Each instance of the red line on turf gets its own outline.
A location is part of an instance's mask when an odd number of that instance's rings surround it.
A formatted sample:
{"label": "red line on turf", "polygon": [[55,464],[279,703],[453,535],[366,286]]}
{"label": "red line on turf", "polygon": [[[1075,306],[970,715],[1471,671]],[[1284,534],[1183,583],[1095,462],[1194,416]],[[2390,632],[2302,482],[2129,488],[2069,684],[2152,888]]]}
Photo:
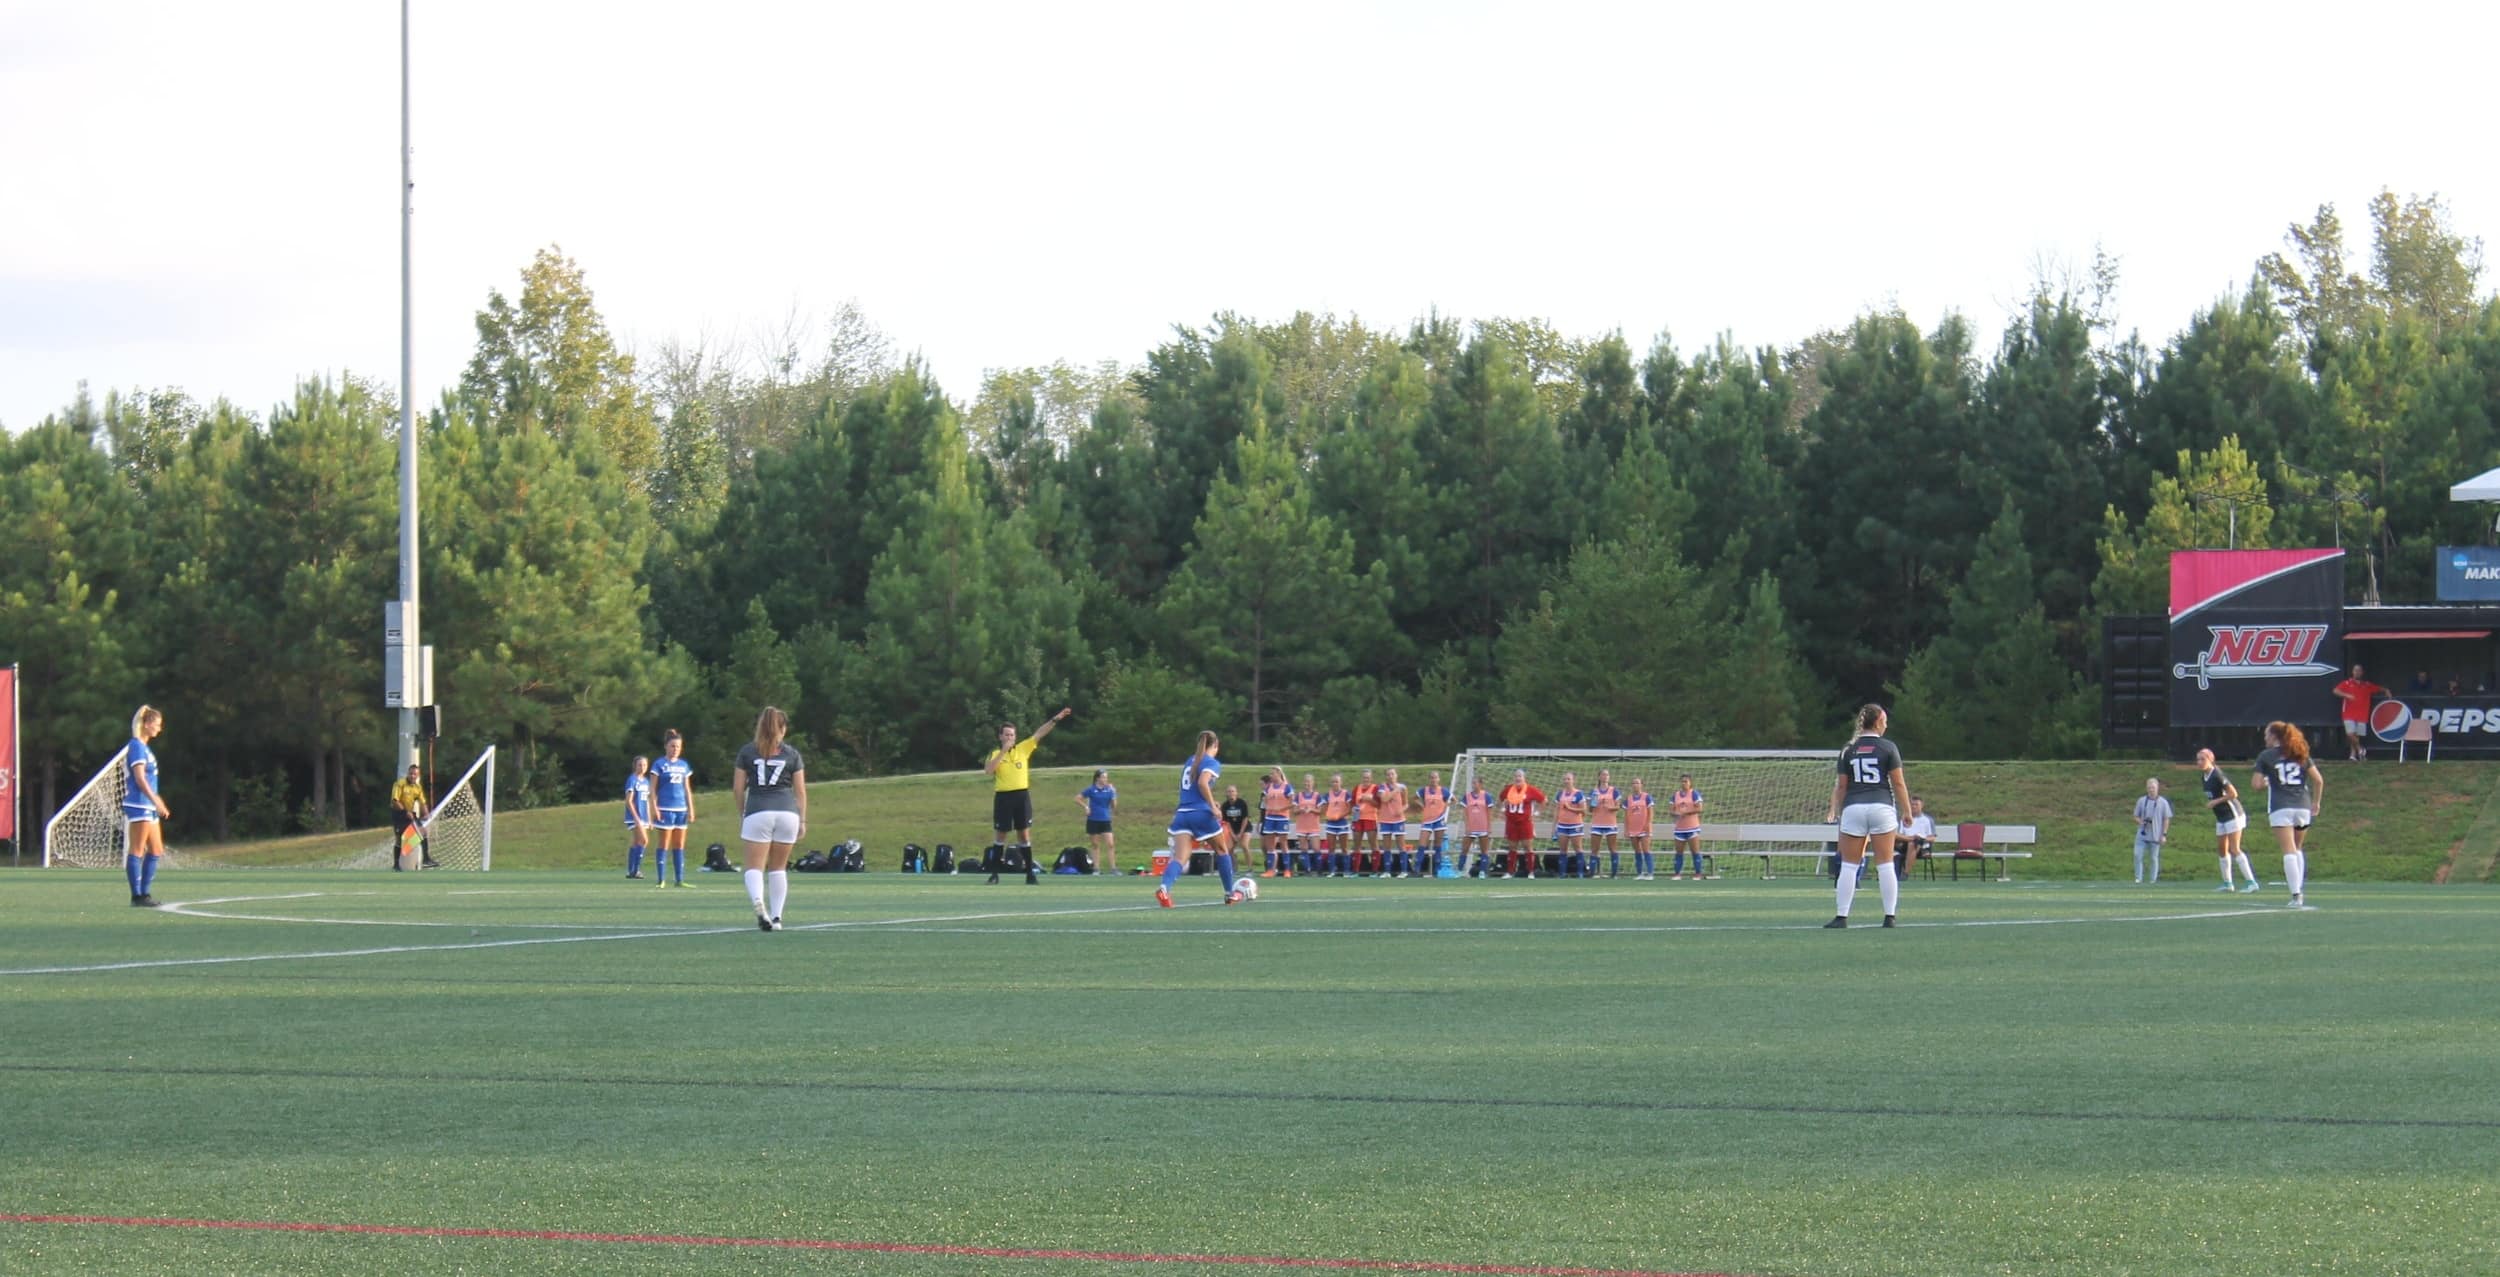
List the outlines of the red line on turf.
{"label": "red line on turf", "polygon": [[772,1248],[922,1256],[1162,1265],[1195,1264],[1439,1274],[1473,1274],[1497,1277],[1726,1277],[1730,1275],[1631,1269],[1339,1258],[1131,1252],[793,1238],[750,1238],[697,1235],[635,1234],[550,1230],[409,1226],[311,1221],[226,1220],[92,1215],[0,1213],[0,1223],[319,1233],[413,1237],[657,1245]]}

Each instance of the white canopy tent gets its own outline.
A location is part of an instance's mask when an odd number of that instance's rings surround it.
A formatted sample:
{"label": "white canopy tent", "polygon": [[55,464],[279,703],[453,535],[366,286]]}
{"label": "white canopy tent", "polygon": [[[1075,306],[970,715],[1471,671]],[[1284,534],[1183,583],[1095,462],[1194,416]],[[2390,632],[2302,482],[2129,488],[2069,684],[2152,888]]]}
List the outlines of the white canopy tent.
{"label": "white canopy tent", "polygon": [[2451,486],[2451,500],[2457,502],[2500,502],[2500,468],[2496,468]]}

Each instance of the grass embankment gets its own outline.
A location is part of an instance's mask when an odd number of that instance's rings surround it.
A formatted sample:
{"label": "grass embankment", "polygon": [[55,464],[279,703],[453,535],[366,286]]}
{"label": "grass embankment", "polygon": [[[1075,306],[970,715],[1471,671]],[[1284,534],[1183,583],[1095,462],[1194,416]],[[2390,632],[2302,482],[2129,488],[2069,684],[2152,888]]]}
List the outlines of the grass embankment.
{"label": "grass embankment", "polygon": [[[1910,779],[1942,826],[1963,819],[2040,826],[2036,857],[2016,870],[2020,877],[2099,879],[2132,876],[2132,805],[2148,775],[2159,776],[2180,814],[2165,859],[2165,873],[2209,873],[2212,843],[2193,769],[2164,762],[1912,763]],[[2491,880],[2500,850],[2500,762],[2372,763],[2327,762],[2324,817],[2311,837],[2311,875],[2327,880],[2432,882],[2446,876],[2455,881]],[[989,839],[990,785],[975,771],[820,783],[810,786],[811,822],[803,849],[856,838],[866,848],[872,870],[893,871],[906,841],[932,848],[943,841],[974,855]],[[497,868],[619,870],[624,846],[618,802],[496,813],[495,860]],[[1115,828],[1122,868],[1138,868],[1162,841],[1176,775],[1169,765],[1112,769],[1121,796]],[[1090,768],[1036,768],[1032,773],[1038,844],[1046,855],[1085,841],[1076,793],[1090,781]],[[216,859],[230,863],[279,864],[368,845],[382,833],[364,832],[219,847]],[[736,848],[734,809],[724,789],[699,791],[691,853],[716,840]],[[2247,845],[2263,873],[2276,872],[2260,803]],[[1436,763],[1400,767],[1408,783],[1419,783]]]}

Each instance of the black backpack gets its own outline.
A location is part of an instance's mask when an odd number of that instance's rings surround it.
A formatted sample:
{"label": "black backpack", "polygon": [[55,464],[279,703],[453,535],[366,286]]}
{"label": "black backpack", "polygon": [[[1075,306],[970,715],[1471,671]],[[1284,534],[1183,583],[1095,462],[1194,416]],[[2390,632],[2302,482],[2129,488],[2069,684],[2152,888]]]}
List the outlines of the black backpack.
{"label": "black backpack", "polygon": [[1062,850],[1055,863],[1054,872],[1065,871],[1081,874],[1091,874],[1095,872],[1094,859],[1088,850],[1081,846],[1068,846]]}
{"label": "black backpack", "polygon": [[824,852],[817,850],[809,850],[790,863],[790,871],[815,873],[827,871],[832,867]]}
{"label": "black backpack", "polygon": [[713,872],[731,872],[736,868],[728,862],[725,845],[715,842],[707,848],[703,870]]}
{"label": "black backpack", "polygon": [[926,852],[918,844],[908,843],[903,847],[901,869],[904,873],[919,873],[927,871]]}
{"label": "black backpack", "polygon": [[934,848],[934,861],[932,872],[943,874],[950,874],[956,872],[955,857],[955,850],[950,844],[940,843]]}
{"label": "black backpack", "polygon": [[848,840],[836,847],[832,853],[833,867],[840,872],[856,873],[866,871],[866,861],[864,849],[857,840]]}

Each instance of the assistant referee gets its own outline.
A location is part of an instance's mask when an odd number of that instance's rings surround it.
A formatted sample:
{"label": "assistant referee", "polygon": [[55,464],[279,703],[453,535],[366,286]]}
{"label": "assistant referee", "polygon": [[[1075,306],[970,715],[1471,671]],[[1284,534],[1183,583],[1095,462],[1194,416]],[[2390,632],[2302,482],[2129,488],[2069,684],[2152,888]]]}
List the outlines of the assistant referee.
{"label": "assistant referee", "polygon": [[1029,789],[1029,763],[1041,740],[1073,712],[1065,707],[1036,729],[1030,737],[1019,742],[1018,730],[1013,723],[1002,724],[999,735],[1000,745],[986,759],[984,773],[994,778],[993,828],[997,843],[1008,844],[1011,829],[1015,835],[1014,843],[1030,858],[1032,807]]}

